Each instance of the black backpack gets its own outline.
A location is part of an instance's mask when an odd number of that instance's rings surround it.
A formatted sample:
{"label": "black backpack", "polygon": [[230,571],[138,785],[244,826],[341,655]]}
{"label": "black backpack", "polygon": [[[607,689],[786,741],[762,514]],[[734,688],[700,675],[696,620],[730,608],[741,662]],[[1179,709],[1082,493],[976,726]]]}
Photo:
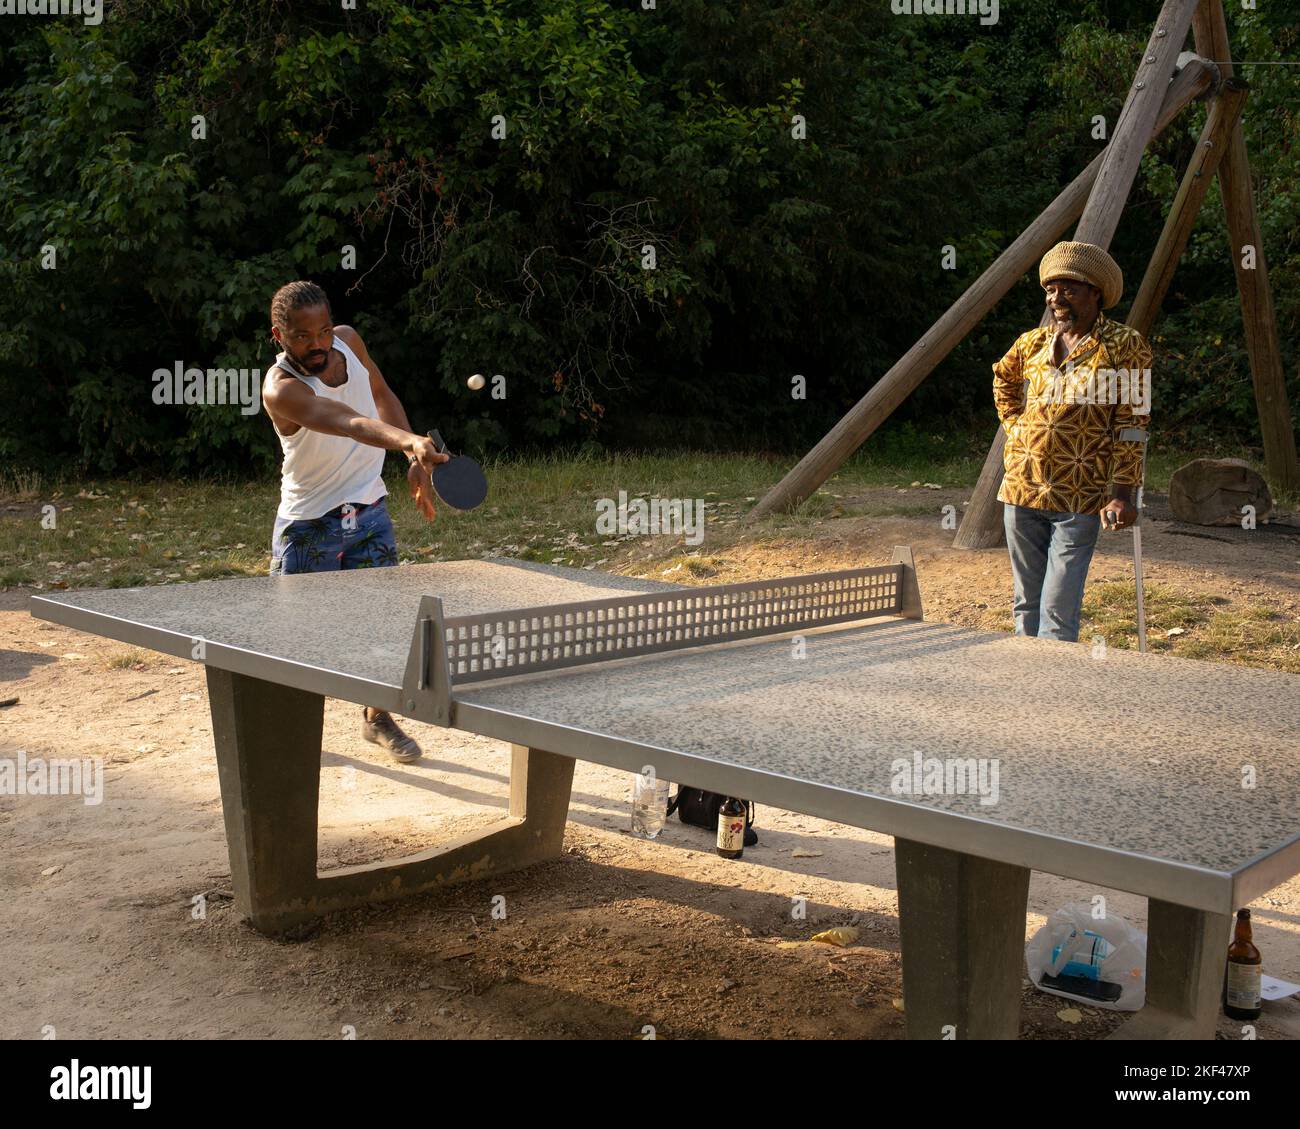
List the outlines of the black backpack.
{"label": "black backpack", "polygon": [[[671,798],[667,807],[667,815],[671,816],[676,811],[681,821],[689,825],[698,826],[716,833],[718,824],[720,809],[726,798],[721,794],[679,785],[676,796]],[[749,800],[740,800],[746,811],[746,826],[744,836],[744,846],[754,846],[759,841],[753,828],[756,806]]]}

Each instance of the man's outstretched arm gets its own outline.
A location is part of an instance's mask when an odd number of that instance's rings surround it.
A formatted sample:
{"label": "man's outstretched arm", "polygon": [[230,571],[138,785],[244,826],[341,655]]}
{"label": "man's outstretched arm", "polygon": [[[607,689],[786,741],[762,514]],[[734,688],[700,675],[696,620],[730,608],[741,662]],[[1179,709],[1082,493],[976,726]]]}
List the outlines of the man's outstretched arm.
{"label": "man's outstretched arm", "polygon": [[[372,394],[380,420],[407,432],[411,431],[407,415],[400,401],[387,383],[377,364],[369,353],[359,333],[351,326],[335,326],[334,332],[357,356],[369,373]],[[432,520],[436,514],[432,502],[431,468],[421,460],[412,458],[408,451],[409,463],[407,477],[411,496],[426,518]],[[446,461],[449,456],[441,455],[434,462]]]}
{"label": "man's outstretched arm", "polygon": [[390,388],[376,363],[369,353],[359,333],[349,325],[334,326],[334,332],[357,356],[369,373],[371,389],[379,419],[408,433],[412,430],[406,413],[400,401]]}

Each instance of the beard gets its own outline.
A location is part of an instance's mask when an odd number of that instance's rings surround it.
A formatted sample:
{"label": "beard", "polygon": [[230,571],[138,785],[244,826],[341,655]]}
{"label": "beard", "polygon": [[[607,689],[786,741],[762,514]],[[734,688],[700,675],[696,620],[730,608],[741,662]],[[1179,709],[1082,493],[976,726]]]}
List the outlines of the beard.
{"label": "beard", "polygon": [[314,351],[300,356],[290,355],[290,359],[301,371],[311,374],[319,373],[327,367],[328,361],[328,352]]}

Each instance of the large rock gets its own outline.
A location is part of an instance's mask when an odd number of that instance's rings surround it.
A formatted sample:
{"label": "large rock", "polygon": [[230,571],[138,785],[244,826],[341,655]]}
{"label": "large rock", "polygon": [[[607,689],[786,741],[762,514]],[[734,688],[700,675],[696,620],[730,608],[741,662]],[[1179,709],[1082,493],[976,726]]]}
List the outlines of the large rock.
{"label": "large rock", "polygon": [[1175,517],[1182,522],[1205,525],[1240,525],[1243,518],[1243,506],[1255,506],[1255,522],[1262,524],[1268,521],[1273,509],[1273,500],[1266,481],[1242,459],[1224,459],[1197,459],[1177,469],[1171,477],[1169,491],[1169,503]]}

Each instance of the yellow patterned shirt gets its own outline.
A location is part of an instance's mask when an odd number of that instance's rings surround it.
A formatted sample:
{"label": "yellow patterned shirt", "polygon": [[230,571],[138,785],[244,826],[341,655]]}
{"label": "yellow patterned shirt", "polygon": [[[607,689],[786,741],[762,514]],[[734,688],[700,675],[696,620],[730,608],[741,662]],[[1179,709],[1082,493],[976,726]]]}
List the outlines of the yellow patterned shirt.
{"label": "yellow patterned shirt", "polygon": [[1149,422],[1151,349],[1137,330],[1099,314],[1089,336],[1079,343],[1058,368],[1053,362],[1056,331],[1042,326],[1022,334],[1003,358],[993,365],[995,406],[1006,432],[1003,483],[996,497],[1001,501],[1030,508],[1088,514],[1098,513],[1113,494],[1110,483],[1138,487],[1142,481],[1143,447],[1140,442],[1119,440],[1122,428],[1146,428]]}

